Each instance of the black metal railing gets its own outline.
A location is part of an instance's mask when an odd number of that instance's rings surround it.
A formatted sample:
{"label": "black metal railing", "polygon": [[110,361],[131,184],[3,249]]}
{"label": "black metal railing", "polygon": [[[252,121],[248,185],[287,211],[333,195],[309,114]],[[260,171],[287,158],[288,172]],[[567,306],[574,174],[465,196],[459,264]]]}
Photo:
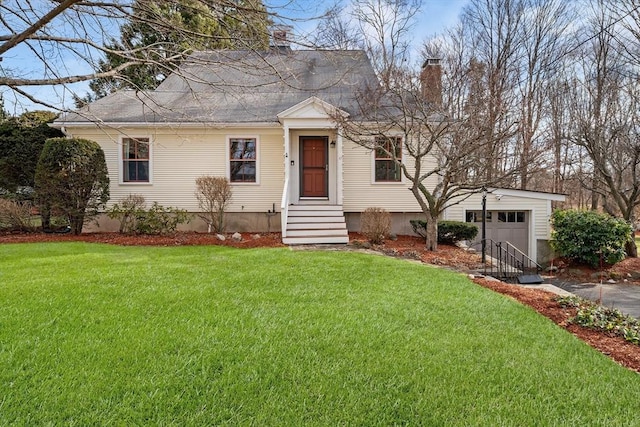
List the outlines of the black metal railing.
{"label": "black metal railing", "polygon": [[518,249],[508,242],[496,242],[491,239],[485,239],[484,245],[485,253],[483,262],[484,274],[506,281],[512,281],[523,275],[539,274],[542,270],[542,267]]}

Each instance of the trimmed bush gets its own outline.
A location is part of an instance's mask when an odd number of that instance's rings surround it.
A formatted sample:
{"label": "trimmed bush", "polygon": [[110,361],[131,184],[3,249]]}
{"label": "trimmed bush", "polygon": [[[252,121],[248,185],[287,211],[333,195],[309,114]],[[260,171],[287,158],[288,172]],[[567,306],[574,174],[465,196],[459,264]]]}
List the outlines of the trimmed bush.
{"label": "trimmed bush", "polygon": [[85,221],[95,216],[109,199],[109,179],[103,150],[96,142],[84,139],[74,138],[51,138],[46,141],[37,164],[35,175],[35,184],[36,198],[39,204],[42,220],[43,230],[49,229],[51,213],[58,211],[68,220],[71,230],[75,234],[80,234]]}
{"label": "trimmed bush", "polygon": [[622,219],[615,218],[607,214],[592,211],[570,210],[557,210],[552,215],[551,220],[553,228],[551,246],[558,254],[577,262],[587,264],[593,267],[598,267],[601,262],[611,265],[625,259],[625,243],[632,238],[632,228],[630,224]]}
{"label": "trimmed bush", "polygon": [[457,242],[465,240],[472,240],[478,235],[478,229],[476,225],[464,222],[454,221],[438,221],[438,242],[444,244],[454,244]]}
{"label": "trimmed bush", "polygon": [[[477,226],[469,223],[456,221],[438,221],[438,243],[443,244],[454,244],[457,242],[465,240],[472,240],[477,236],[478,230]],[[423,220],[410,220],[413,232],[426,239],[426,231],[427,221]]]}
{"label": "trimmed bush", "polygon": [[391,229],[391,214],[383,208],[371,207],[361,213],[361,232],[368,240],[371,244],[381,244],[385,238],[389,236]]}

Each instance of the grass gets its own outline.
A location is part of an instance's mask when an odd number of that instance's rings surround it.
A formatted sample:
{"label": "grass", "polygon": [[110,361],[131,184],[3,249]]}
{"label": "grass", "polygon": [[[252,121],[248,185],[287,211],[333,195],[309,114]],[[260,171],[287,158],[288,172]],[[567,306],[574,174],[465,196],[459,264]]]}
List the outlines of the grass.
{"label": "grass", "polygon": [[241,250],[219,247],[121,247],[73,242],[65,243],[0,245],[0,425],[110,425],[114,424],[217,425],[638,425],[636,396],[640,395],[640,377],[609,360],[529,308],[471,283],[463,275],[389,258],[346,252],[294,252],[284,249]]}

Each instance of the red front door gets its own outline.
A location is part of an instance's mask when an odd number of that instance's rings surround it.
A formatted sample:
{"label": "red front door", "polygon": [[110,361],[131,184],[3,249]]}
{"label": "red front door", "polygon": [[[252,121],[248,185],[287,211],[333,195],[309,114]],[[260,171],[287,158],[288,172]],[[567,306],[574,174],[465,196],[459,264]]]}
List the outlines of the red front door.
{"label": "red front door", "polygon": [[303,137],[300,141],[300,149],[302,162],[301,167],[301,197],[327,197],[328,168],[327,143],[327,138],[323,137]]}

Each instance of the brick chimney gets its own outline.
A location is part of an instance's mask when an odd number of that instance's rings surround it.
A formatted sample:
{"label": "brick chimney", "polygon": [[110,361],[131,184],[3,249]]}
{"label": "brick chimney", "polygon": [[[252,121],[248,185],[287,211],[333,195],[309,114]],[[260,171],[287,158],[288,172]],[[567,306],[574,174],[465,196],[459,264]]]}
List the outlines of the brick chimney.
{"label": "brick chimney", "polygon": [[293,31],[293,27],[286,25],[275,25],[270,28],[271,37],[270,42],[270,48],[273,50],[287,51],[291,49],[290,45],[291,41],[290,33]]}
{"label": "brick chimney", "polygon": [[442,105],[442,72],[441,59],[437,58],[427,58],[423,64],[420,75],[421,92],[424,100],[429,103],[435,108],[440,108]]}

